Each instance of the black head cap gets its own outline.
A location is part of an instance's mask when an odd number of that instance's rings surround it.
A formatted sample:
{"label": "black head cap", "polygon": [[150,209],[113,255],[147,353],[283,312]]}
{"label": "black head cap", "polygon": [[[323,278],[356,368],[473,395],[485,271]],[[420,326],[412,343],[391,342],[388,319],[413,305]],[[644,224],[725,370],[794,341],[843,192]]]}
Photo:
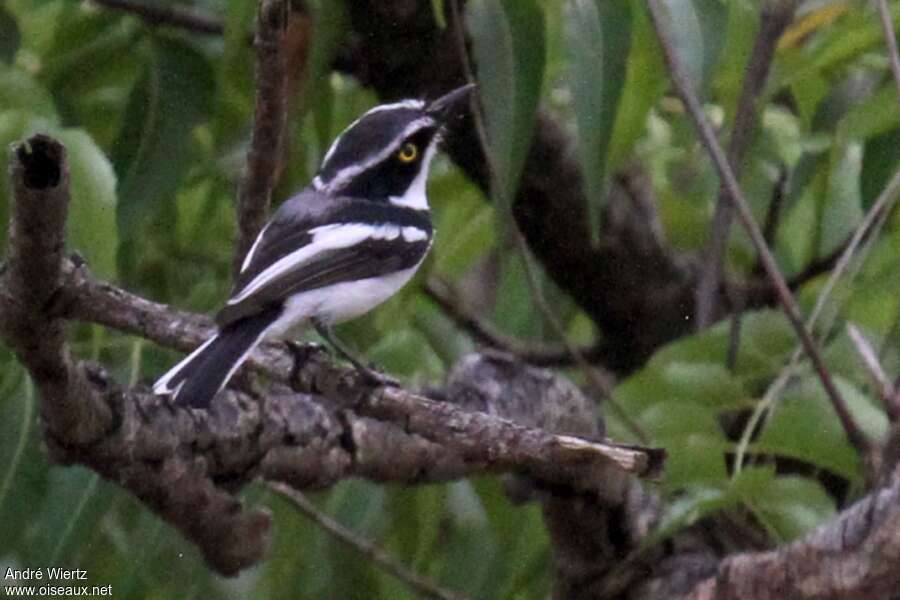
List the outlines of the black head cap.
{"label": "black head cap", "polygon": [[432,146],[437,142],[441,128],[458,112],[474,86],[468,85],[452,91],[430,103],[420,100],[407,100],[378,106],[370,110],[349,126],[334,142],[326,154],[321,168],[313,183],[320,189],[330,189],[334,191],[345,191],[353,182],[374,169],[394,171],[389,163],[405,144],[413,143],[418,150],[419,160],[395,166],[414,177],[423,164],[427,168],[426,158],[430,158]]}

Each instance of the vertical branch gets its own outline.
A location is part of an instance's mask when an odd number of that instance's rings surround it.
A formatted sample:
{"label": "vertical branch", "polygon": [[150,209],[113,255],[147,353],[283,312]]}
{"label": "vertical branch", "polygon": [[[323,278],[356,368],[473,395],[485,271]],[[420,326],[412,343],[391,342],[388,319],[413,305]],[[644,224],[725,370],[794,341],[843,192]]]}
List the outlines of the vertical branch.
{"label": "vertical branch", "polygon": [[[747,67],[747,72],[738,102],[727,153],[728,159],[737,176],[750,139],[756,116],[757,101],[768,75],[778,40],[785,29],[792,21],[795,9],[796,0],[769,0],[762,9],[760,27]],[[706,329],[715,317],[725,254],[733,216],[733,210],[727,198],[727,191],[723,183],[720,188],[712,224],[709,242],[705,253],[706,257],[696,293],[696,326],[698,330]]]}
{"label": "vertical branch", "polygon": [[254,124],[246,168],[239,195],[239,202],[237,211],[238,235],[233,263],[233,272],[238,273],[243,260],[261,229],[268,214],[271,200],[271,192],[281,171],[282,151],[286,118],[287,77],[285,55],[283,48],[289,5],[286,0],[261,0],[258,19],[258,29],[254,43],[257,51],[256,72],[256,94]]}
{"label": "vertical branch", "polygon": [[860,430],[835,384],[818,348],[803,320],[797,303],[785,280],[751,211],[725,153],[718,141],[711,125],[707,119],[678,56],[664,21],[664,12],[658,0],[647,0],[650,17],[657,34],[674,85],[699,133],[700,139],[712,159],[730,201],[755,248],[765,272],[774,287],[778,300],[796,333],[826,392],[851,444],[864,456],[869,456],[870,444],[864,433]]}
{"label": "vertical branch", "polygon": [[50,434],[65,439],[72,444],[87,444],[95,440],[110,425],[112,418],[109,408],[93,391],[82,372],[74,365],[65,342],[64,323],[48,314],[62,283],[62,262],[65,245],[65,229],[69,200],[69,176],[65,146],[45,135],[37,135],[13,148],[10,164],[10,178],[12,185],[10,236],[4,286],[0,286],[0,333],[28,369],[40,391],[42,416]]}
{"label": "vertical branch", "polygon": [[897,46],[896,35],[893,28],[891,15],[887,0],[877,0],[877,4],[886,44],[888,57],[890,64],[895,84],[897,88],[898,96],[900,98],[900,53]]}

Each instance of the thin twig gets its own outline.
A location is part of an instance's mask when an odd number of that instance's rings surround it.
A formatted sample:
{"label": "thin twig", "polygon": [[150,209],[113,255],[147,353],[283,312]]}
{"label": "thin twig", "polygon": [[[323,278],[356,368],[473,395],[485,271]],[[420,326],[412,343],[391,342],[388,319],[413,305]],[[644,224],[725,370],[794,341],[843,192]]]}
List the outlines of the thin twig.
{"label": "thin twig", "polygon": [[731,317],[729,328],[729,342],[726,357],[725,367],[732,372],[735,370],[740,349],[742,322],[744,311],[743,300],[739,297],[736,299],[741,303],[739,307],[733,307]]}
{"label": "thin twig", "polygon": [[897,417],[896,410],[893,400],[895,392],[893,384],[885,372],[874,349],[859,329],[853,323],[847,323],[847,332],[856,349],[873,380],[878,384],[880,397],[887,416],[891,422],[896,421]]}
{"label": "thin twig", "polygon": [[[477,83],[467,50],[465,36],[465,31],[459,9],[458,0],[451,0],[449,4],[453,21],[452,25],[457,51],[467,83],[473,84]],[[487,166],[489,187],[489,195],[492,195],[495,188],[494,178],[495,174],[490,153],[486,126],[479,107],[478,98],[480,92],[476,87],[476,93],[470,95],[471,112],[476,133],[479,140],[485,162]]]}
{"label": "thin twig", "polygon": [[[560,323],[547,304],[540,291],[525,241],[514,222],[513,236],[524,267],[527,282],[534,302],[570,355],[582,371],[590,384],[605,400],[616,415],[622,422],[641,442],[646,443],[648,438],[642,430],[611,397],[611,380],[607,381],[597,373],[596,367],[590,364],[584,355],[569,339]],[[450,5],[456,37],[457,50],[461,60],[466,78],[469,83],[475,82],[465,42],[458,4],[458,0],[451,0]],[[477,107],[473,105],[473,117],[477,134],[491,174],[491,195],[494,189],[493,176],[494,171],[491,167],[488,140],[482,116]]]}
{"label": "thin twig", "polygon": [[[762,9],[760,28],[748,64],[734,119],[727,157],[737,178],[756,118],[757,101],[768,75],[778,40],[793,18],[795,7],[795,0],[770,0]],[[706,258],[696,292],[695,323],[697,330],[706,329],[715,316],[725,254],[733,218],[733,209],[728,197],[728,191],[723,180],[720,186],[717,203],[712,222],[709,244],[705,252]]]}
{"label": "thin twig", "polygon": [[[860,246],[867,237],[876,238],[871,233],[880,229],[887,218],[900,193],[900,172],[898,172],[886,186],[868,212],[850,240],[819,295],[807,323],[809,330],[814,327],[838,283],[848,269]],[[801,348],[797,348],[777,378],[769,387],[749,418],[741,437],[736,447],[733,472],[736,476],[740,473],[744,457],[752,436],[759,422],[774,403],[795,372],[802,356]],[[825,327],[826,332],[831,327]]]}
{"label": "thin twig", "polygon": [[152,4],[133,0],[91,0],[96,4],[109,9],[130,13],[140,18],[151,25],[164,25],[176,27],[195,33],[207,35],[220,36],[224,34],[225,27],[222,21],[213,15],[205,14],[193,9],[184,8],[173,5],[161,5],[157,1]]}
{"label": "thin twig", "polygon": [[619,405],[612,396],[613,378],[608,374],[601,376],[595,366],[590,364],[587,359],[569,338],[562,325],[544,297],[537,279],[536,268],[532,261],[525,240],[517,228],[513,233],[518,253],[522,262],[526,280],[533,302],[550,326],[554,333],[564,346],[586,378],[589,384],[610,408],[615,415],[636,438],[642,443],[648,443],[649,438],[637,422],[633,420],[624,408]]}
{"label": "thin twig", "polygon": [[709,153],[731,201],[759,256],[767,275],[773,283],[777,297],[812,363],[851,444],[865,457],[869,454],[870,442],[857,424],[846,403],[836,386],[816,344],[803,322],[799,308],[756,222],[724,151],[716,138],[715,132],[707,119],[674,47],[664,20],[664,13],[658,0],[647,0],[647,5],[674,84],[700,136],[701,141]]}
{"label": "thin twig", "polygon": [[[462,329],[469,333],[472,338],[481,343],[512,355],[527,363],[537,366],[569,366],[573,364],[573,356],[564,346],[546,344],[521,340],[498,331],[493,325],[465,307],[448,284],[436,277],[432,277],[426,283],[424,291],[442,310],[449,317]],[[581,354],[592,363],[600,359],[604,351],[598,343],[578,348]]]}
{"label": "thin twig", "polygon": [[328,515],[319,510],[304,494],[283,483],[275,482],[268,482],[268,487],[290,502],[294,507],[335,539],[356,551],[386,573],[394,577],[406,585],[415,593],[428,598],[435,598],[439,600],[462,600],[464,596],[440,587],[429,579],[409,569],[398,560],[372,542],[355,533]]}
{"label": "thin twig", "polygon": [[[764,237],[770,245],[774,243],[778,228],[783,204],[787,194],[788,182],[788,170],[786,166],[782,165],[778,171],[778,177],[772,191],[772,196],[768,208],[763,228]],[[761,272],[762,267],[758,265],[754,272]]]}
{"label": "thin twig", "polygon": [[[834,269],[837,263],[845,253],[853,237],[853,233],[828,254],[814,259],[810,262],[800,271],[791,276],[787,283],[789,287],[794,290],[811,280]],[[764,269],[760,265],[760,273]]]}
{"label": "thin twig", "polygon": [[887,0],[877,0],[877,4],[886,44],[888,57],[897,91],[899,97],[900,95],[900,55],[897,44],[890,11]]}
{"label": "thin twig", "polygon": [[238,233],[233,263],[233,273],[239,272],[243,260],[261,229],[268,214],[272,190],[281,172],[282,154],[286,116],[287,78],[284,48],[284,33],[290,8],[287,0],[261,0],[259,9],[258,26],[255,43],[257,53],[256,70],[256,100],[253,131],[247,157],[246,171],[241,186],[237,211]]}

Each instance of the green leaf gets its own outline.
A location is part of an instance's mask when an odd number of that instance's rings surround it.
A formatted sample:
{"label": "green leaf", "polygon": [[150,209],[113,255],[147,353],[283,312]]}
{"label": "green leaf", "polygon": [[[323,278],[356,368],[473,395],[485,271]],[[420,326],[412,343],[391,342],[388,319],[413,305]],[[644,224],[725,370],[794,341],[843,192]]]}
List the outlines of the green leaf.
{"label": "green leaf", "polygon": [[219,147],[226,148],[245,136],[252,118],[254,98],[253,46],[247,42],[252,39],[258,7],[258,3],[241,0],[229,0],[224,7],[224,46],[216,71],[218,90],[215,100],[216,104],[215,113],[211,127],[214,139]]}
{"label": "green leaf", "polygon": [[631,3],[632,17],[632,41],[626,67],[625,80],[607,153],[608,165],[607,170],[610,172],[628,160],[638,139],[646,132],[649,111],[663,95],[667,89],[668,81],[656,35],[644,8],[637,3]]}
{"label": "green leaf", "polygon": [[849,143],[844,145],[834,147],[831,156],[831,166],[829,171],[827,192],[822,205],[817,254],[824,257],[845,241],[863,218],[860,185],[860,176],[862,161],[862,146],[858,143]]}
{"label": "green leaf", "polygon": [[720,0],[663,0],[664,4],[670,17],[669,24],[676,52],[686,69],[698,93],[702,93],[718,60],[719,53],[722,47],[727,26],[728,9],[726,4]]}
{"label": "green leaf", "polygon": [[869,438],[877,443],[881,443],[885,440],[889,426],[887,417],[881,407],[874,399],[867,396],[847,378],[840,376],[835,376],[834,381],[841,395],[845,401],[851,415],[860,428]]}
{"label": "green leaf", "polygon": [[19,48],[21,38],[21,34],[17,22],[12,14],[4,6],[0,6],[0,61],[8,63],[12,63]]}
{"label": "green leaf", "polygon": [[[813,42],[802,46],[788,68],[779,71],[780,79],[775,86],[788,85],[806,78],[813,74],[829,74],[848,62],[856,59],[862,54],[875,48],[882,52],[884,41],[882,29],[878,21],[869,10],[849,10],[845,16],[830,26],[823,28],[816,36]],[[896,28],[900,23],[900,9],[895,5],[891,10],[893,23]]]}
{"label": "green leaf", "polygon": [[[118,237],[115,222],[117,199],[115,187],[116,178],[109,160],[90,135],[82,129],[60,128],[54,121],[31,115],[23,111],[7,111],[0,113],[0,143],[4,149],[12,143],[24,139],[36,133],[43,133],[56,137],[66,146],[70,173],[70,201],[68,227],[68,246],[83,255],[95,273],[104,277],[115,276],[115,259],[118,246]],[[5,168],[0,175],[0,216],[5,222],[7,217],[9,190],[8,173]],[[6,231],[5,226],[0,233],[0,243],[5,243]],[[41,111],[45,108],[37,104]]]}
{"label": "green leaf", "polygon": [[856,481],[861,477],[861,467],[858,455],[848,442],[820,382],[813,375],[808,375],[799,383],[788,389],[757,441],[751,445],[751,452],[761,452],[798,459],[828,470],[849,480]]}
{"label": "green leaf", "polygon": [[[365,481],[345,481],[330,493],[325,512],[329,514],[342,525],[364,538],[371,539],[379,537],[387,523],[384,507],[386,494],[384,488]],[[349,598],[354,596],[360,589],[371,590],[373,596],[378,597],[375,571],[360,559],[359,553],[329,535],[325,545],[329,564],[335,575],[328,579],[326,590],[320,597]]]}
{"label": "green leaf", "polygon": [[123,241],[131,239],[136,224],[162,207],[173,202],[174,195],[191,165],[191,141],[194,128],[207,120],[211,110],[212,96],[215,86],[212,70],[205,57],[188,44],[174,39],[155,37],[151,41],[152,58],[143,77],[131,94],[122,131],[114,147],[114,162],[119,178],[119,206],[117,221]]}
{"label": "green leaf", "polygon": [[40,424],[37,414],[39,409],[33,386],[18,363],[6,360],[3,371],[0,392],[0,454],[6,458],[0,470],[0,535],[7,550],[21,549],[32,526],[34,513],[46,497],[50,469],[42,449]]}
{"label": "green leaf", "polygon": [[664,477],[665,488],[673,492],[691,484],[724,481],[726,477],[725,462],[722,454],[731,449],[731,445],[725,438],[719,425],[717,412],[709,407],[687,402],[679,403],[667,403],[664,399],[638,415],[637,421],[644,431],[648,433],[654,445],[659,445],[666,448],[668,455]]}
{"label": "green leaf", "polygon": [[747,71],[747,66],[752,54],[752,49],[759,30],[759,8],[749,2],[719,2],[723,5],[727,5],[727,22],[723,24],[722,41],[719,62],[715,70],[713,81],[715,97],[726,113],[725,121],[727,130],[731,128],[737,108],[739,98]]}
{"label": "green leaf", "polygon": [[574,0],[566,5],[567,40],[572,63],[572,91],[577,123],[580,160],[586,187],[590,231],[595,243],[599,241],[599,223],[607,175],[607,152],[625,82],[627,61],[631,40],[632,8],[626,0]]}
{"label": "green leaf", "polygon": [[474,597],[489,599],[503,599],[516,597],[512,591],[520,582],[531,580],[536,585],[540,583],[531,570],[535,562],[547,555],[547,531],[541,515],[541,507],[536,503],[530,503],[511,509],[503,484],[495,477],[479,477],[475,481],[477,491],[486,509],[490,525],[489,530],[496,543],[496,554],[488,567],[491,574],[490,580]]}
{"label": "green leaf", "polygon": [[20,109],[27,111],[30,116],[40,116],[55,122],[57,119],[55,106],[51,95],[43,86],[30,75],[20,69],[0,64],[0,105],[3,113],[11,110]]}
{"label": "green leaf", "polygon": [[485,204],[478,189],[470,182],[455,171],[445,176],[432,177],[429,183],[429,196],[437,199],[452,198],[451,202],[440,203],[432,209],[436,232],[432,255],[435,261],[434,266],[440,273],[452,277],[460,276],[466,273],[480,260],[486,257],[496,246],[496,233],[492,217],[493,209]]}
{"label": "green leaf", "polygon": [[391,546],[401,560],[412,568],[421,569],[431,560],[439,549],[440,521],[438,517],[444,510],[445,488],[438,485],[426,485],[417,487],[399,486],[391,486],[387,497],[388,507],[391,518],[391,528],[390,532]]}
{"label": "green leaf", "polygon": [[[754,514],[779,541],[791,541],[804,535],[831,517],[836,513],[834,501],[817,480],[797,476],[783,476],[772,478],[763,486],[757,486],[744,495],[744,500],[751,508]],[[749,470],[745,469],[742,475]]]}
{"label": "green leaf", "polygon": [[110,147],[121,129],[124,115],[123,107],[142,71],[146,56],[138,44],[140,31],[136,22],[129,20],[116,20],[116,13],[108,11],[85,15],[83,10],[62,17],[73,21],[62,28],[37,75],[46,88],[50,90],[63,122],[77,124],[88,132],[104,148]]}
{"label": "green leaf", "polygon": [[118,234],[116,226],[116,177],[109,159],[85,131],[78,129],[64,129],[56,132],[57,137],[67,146],[70,169],[71,197],[68,227],[69,245],[83,255],[94,272],[106,279],[115,276],[116,255],[118,246]]}
{"label": "green leaf", "polygon": [[682,529],[691,525],[708,515],[729,507],[735,505],[735,499],[719,486],[697,485],[687,489],[682,497],[676,499],[667,506],[658,526],[642,543],[642,547],[646,548],[654,546]]}
{"label": "green leaf", "polygon": [[868,97],[865,101],[856,104],[846,112],[838,124],[836,132],[839,140],[844,141],[862,141],[874,136],[886,133],[900,126],[900,103],[897,99],[897,90],[896,85],[892,80],[885,82],[877,92]]}
{"label": "green leaf", "polygon": [[900,157],[897,152],[897,148],[900,148],[900,127],[868,139],[865,144],[863,154],[863,162],[860,183],[863,207],[866,211],[872,206],[888,181],[900,167]]}
{"label": "green leaf", "polygon": [[320,154],[323,155],[333,140],[332,130],[334,97],[331,82],[333,60],[346,36],[349,24],[346,7],[343,2],[326,1],[321,3],[314,10],[315,21],[313,39],[308,61],[301,99],[300,111],[303,115],[311,108]]}
{"label": "green leaf", "polygon": [[[441,549],[439,579],[442,584],[473,597],[483,597],[485,590],[491,589],[492,577],[491,567],[499,553],[498,542],[494,533],[490,528],[485,508],[471,481],[465,480],[451,483],[447,488],[448,493],[446,500],[448,527],[449,531],[445,536]],[[471,561],[471,550],[474,546],[479,548],[478,561]]]}
{"label": "green leaf", "polygon": [[530,144],[534,125],[534,116],[539,100],[545,62],[545,32],[543,12],[536,0],[475,0],[468,5],[468,21],[473,47],[479,85],[479,95],[483,104],[491,164],[493,168],[492,193],[499,202],[499,208],[506,213],[519,186],[519,179]]}
{"label": "green leaf", "polygon": [[431,0],[431,6],[435,21],[439,29],[444,30],[447,25],[444,10],[444,0]]}
{"label": "green leaf", "polygon": [[728,32],[729,12],[730,6],[738,3],[731,3],[720,0],[693,0],[694,9],[698,17],[703,44],[702,79],[702,87],[698,89],[702,91],[708,88],[720,59],[721,54],[726,42],[726,36]]}

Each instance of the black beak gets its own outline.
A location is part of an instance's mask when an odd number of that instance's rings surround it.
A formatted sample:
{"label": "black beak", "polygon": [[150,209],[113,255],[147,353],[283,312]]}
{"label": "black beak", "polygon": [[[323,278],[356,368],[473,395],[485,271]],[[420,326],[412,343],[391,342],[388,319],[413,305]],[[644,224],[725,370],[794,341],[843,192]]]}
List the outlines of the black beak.
{"label": "black beak", "polygon": [[437,120],[442,123],[448,123],[453,116],[460,114],[467,107],[467,102],[476,86],[474,83],[470,83],[455,89],[431,102],[427,107],[426,112]]}

